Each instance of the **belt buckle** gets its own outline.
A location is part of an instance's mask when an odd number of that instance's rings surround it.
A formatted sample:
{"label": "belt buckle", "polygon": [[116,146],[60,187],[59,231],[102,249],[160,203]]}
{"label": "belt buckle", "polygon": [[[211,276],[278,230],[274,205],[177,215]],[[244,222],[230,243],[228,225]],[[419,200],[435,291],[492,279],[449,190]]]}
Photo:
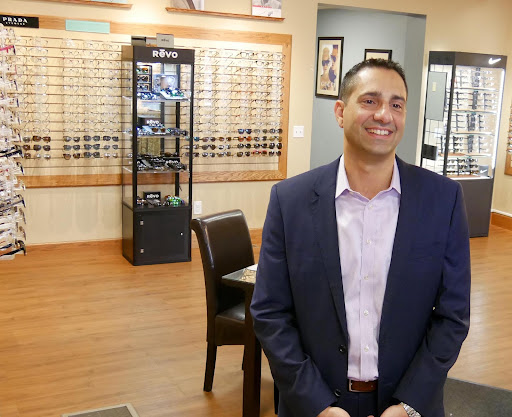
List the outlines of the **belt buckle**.
{"label": "belt buckle", "polygon": [[348,382],[348,388],[349,392],[358,393],[362,392],[363,391],[356,390],[352,388],[352,384],[353,380],[351,379],[349,379]]}

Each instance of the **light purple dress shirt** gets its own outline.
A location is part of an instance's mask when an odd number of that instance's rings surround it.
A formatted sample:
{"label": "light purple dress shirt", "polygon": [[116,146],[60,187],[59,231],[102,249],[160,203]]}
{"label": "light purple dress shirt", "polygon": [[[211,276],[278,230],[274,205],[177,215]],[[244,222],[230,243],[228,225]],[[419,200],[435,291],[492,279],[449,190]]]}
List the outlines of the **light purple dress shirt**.
{"label": "light purple dress shirt", "polygon": [[348,378],[361,381],[370,381],[378,378],[378,340],[383,301],[392,252],[400,204],[401,189],[398,166],[395,160],[390,188],[380,192],[371,200],[352,190],[349,185],[342,155],[339,165],[335,200],[340,259],[349,340],[348,355]]}

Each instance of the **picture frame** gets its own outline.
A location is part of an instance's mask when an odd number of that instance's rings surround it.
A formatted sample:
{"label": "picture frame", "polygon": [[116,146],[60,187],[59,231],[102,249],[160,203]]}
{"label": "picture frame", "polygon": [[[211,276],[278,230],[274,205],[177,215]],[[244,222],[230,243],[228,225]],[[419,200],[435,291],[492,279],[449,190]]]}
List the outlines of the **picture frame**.
{"label": "picture frame", "polygon": [[344,37],[319,37],[317,48],[317,64],[315,93],[316,97],[321,97],[334,99],[338,98],[341,82],[343,51]]}
{"label": "picture frame", "polygon": [[365,53],[364,60],[371,59],[378,59],[391,60],[392,58],[392,50],[374,49],[365,49]]}

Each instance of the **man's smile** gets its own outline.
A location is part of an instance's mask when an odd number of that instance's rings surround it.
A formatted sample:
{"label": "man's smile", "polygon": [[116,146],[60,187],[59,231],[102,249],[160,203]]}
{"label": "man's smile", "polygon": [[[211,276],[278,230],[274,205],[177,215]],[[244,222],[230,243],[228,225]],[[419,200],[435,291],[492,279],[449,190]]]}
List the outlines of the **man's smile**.
{"label": "man's smile", "polygon": [[387,136],[394,132],[390,131],[392,130],[385,129],[379,128],[381,129],[375,128],[366,128],[367,132],[381,136]]}

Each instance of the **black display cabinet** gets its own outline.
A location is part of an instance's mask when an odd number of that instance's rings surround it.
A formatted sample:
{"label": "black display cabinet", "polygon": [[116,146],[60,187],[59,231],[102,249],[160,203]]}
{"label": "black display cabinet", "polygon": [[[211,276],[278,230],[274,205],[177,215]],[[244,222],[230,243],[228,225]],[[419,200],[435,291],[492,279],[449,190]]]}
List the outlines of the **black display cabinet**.
{"label": "black display cabinet", "polygon": [[123,126],[122,191],[122,210],[123,256],[134,265],[191,261],[191,234],[190,229],[192,194],[192,154],[189,150],[190,140],[193,135],[193,112],[194,50],[177,49],[137,46],[124,46],[122,52],[122,122]]}
{"label": "black display cabinet", "polygon": [[429,68],[421,159],[421,166],[459,181],[463,189],[465,199],[471,237],[487,236],[489,230],[492,196],[505,72],[507,58],[503,56],[457,52],[448,52],[432,51],[429,55]]}

